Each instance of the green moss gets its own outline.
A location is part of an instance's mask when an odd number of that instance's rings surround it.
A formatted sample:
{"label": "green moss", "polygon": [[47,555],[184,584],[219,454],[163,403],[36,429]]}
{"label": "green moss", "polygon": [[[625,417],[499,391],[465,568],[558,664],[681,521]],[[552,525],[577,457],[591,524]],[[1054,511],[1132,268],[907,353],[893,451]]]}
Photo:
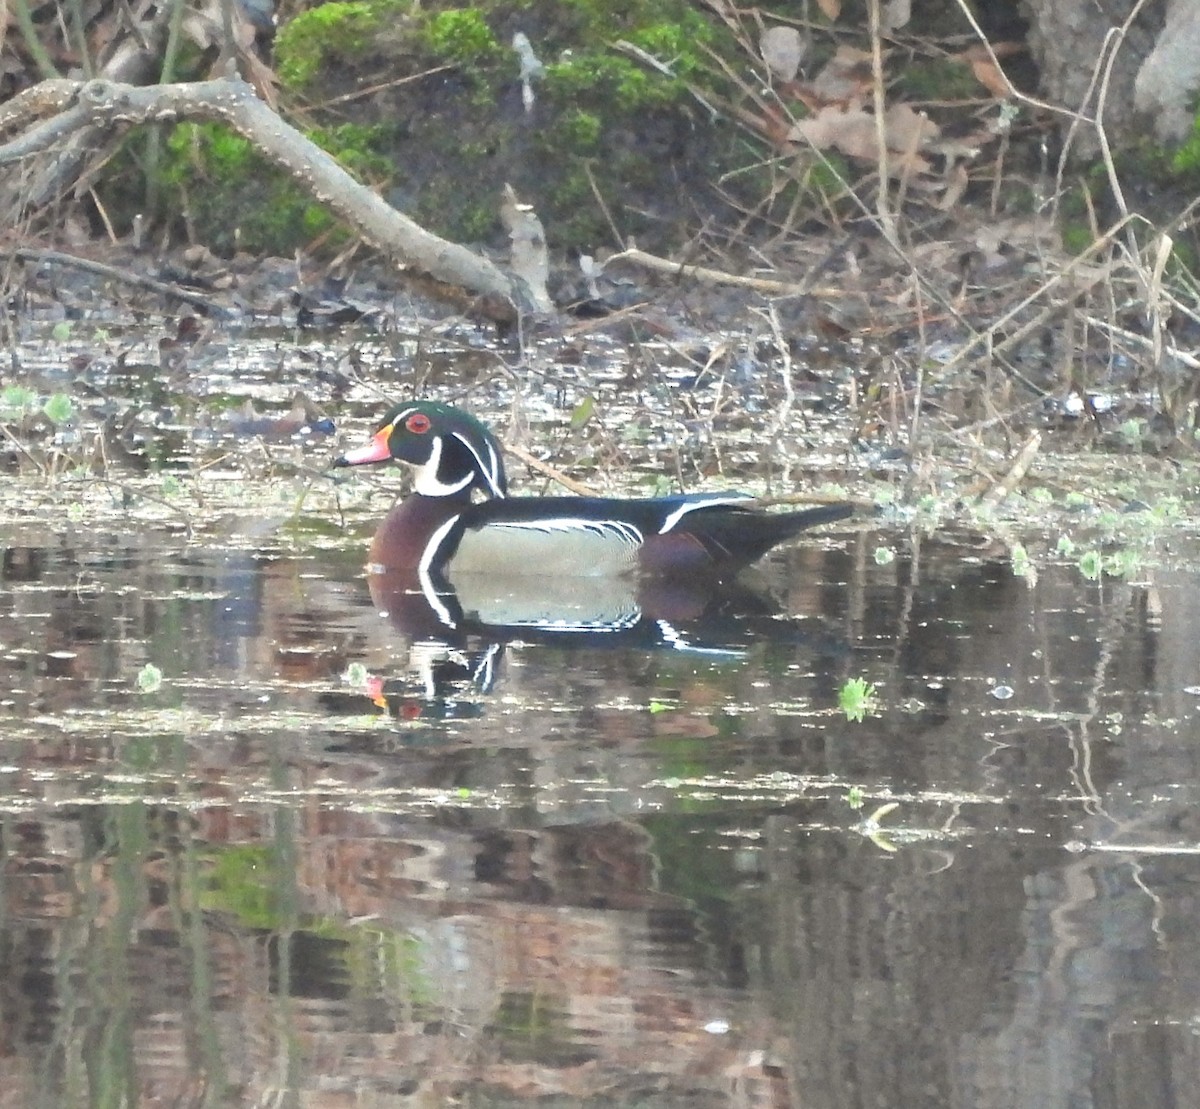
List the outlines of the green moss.
{"label": "green moss", "polygon": [[345,123],[327,128],[318,127],[309,132],[308,137],[337,159],[346,169],[361,179],[386,178],[391,175],[392,163],[378,151],[392,138],[394,128],[382,124],[370,125]]}
{"label": "green moss", "polygon": [[946,58],[915,59],[912,64],[903,67],[897,78],[898,99],[923,101],[936,100],[947,101],[970,100],[978,98],[980,94],[980,85],[969,65],[962,62]]}
{"label": "green moss", "polygon": [[497,62],[501,54],[501,47],[478,8],[460,8],[431,13],[419,36],[421,42],[430,54],[437,60],[468,67]]}
{"label": "green moss", "polygon": [[[678,79],[686,80],[697,78],[706,67],[706,56],[701,48],[715,44],[716,36],[713,26],[693,10],[688,9],[678,13],[667,21],[651,23],[631,31],[626,37],[632,43],[668,64]],[[650,8],[660,20],[665,13],[659,6]]]}
{"label": "green moss", "polygon": [[[261,157],[247,140],[219,124],[180,124],[169,134],[158,180],[170,209],[188,212],[192,226],[204,240],[218,250],[233,249],[236,230],[238,246],[285,255],[335,227],[334,219],[285,173]],[[393,124],[367,125],[348,124],[316,129],[308,136],[360,179],[388,181],[392,174],[392,164],[379,150],[395,136]],[[237,213],[236,224],[229,218],[230,210]]]}
{"label": "green moss", "polygon": [[309,84],[317,75],[323,62],[331,56],[358,57],[369,49],[377,32],[401,9],[397,0],[332,0],[301,13],[280,29],[275,40],[275,70],[284,86],[299,89]]}
{"label": "green moss", "polygon": [[582,103],[599,106],[608,104],[625,113],[656,107],[663,107],[677,101],[684,89],[682,82],[656,72],[648,72],[645,67],[624,56],[598,52],[577,54],[546,67],[544,86],[549,99],[561,106]]}
{"label": "green moss", "polygon": [[205,172],[220,181],[232,181],[245,174],[259,159],[252,144],[239,134],[218,123],[183,123],[175,127],[168,137],[166,143],[168,155],[162,166],[162,172],[166,185],[177,185],[183,183],[197,167],[203,167]]}
{"label": "green moss", "polygon": [[579,109],[568,109],[561,115],[555,127],[556,136],[569,148],[579,153],[590,152],[597,146],[601,137],[603,125],[599,115]]}

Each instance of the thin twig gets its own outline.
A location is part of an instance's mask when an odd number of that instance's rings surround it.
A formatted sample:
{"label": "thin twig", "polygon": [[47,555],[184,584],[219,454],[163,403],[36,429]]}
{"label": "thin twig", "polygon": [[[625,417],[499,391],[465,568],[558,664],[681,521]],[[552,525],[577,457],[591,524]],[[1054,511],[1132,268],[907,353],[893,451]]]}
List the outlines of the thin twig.
{"label": "thin twig", "polygon": [[57,251],[23,248],[13,248],[8,255],[28,261],[61,265],[97,274],[114,280],[148,289],[203,309],[210,314],[219,314],[221,310],[211,299],[170,284],[127,270],[120,269],[103,263]]}
{"label": "thin twig", "polygon": [[583,496],[593,497],[602,496],[600,492],[589,486],[570,477],[561,471],[537,458],[520,446],[510,443],[505,443],[505,452],[517,458],[535,470],[574,493]]}
{"label": "thin twig", "polygon": [[827,296],[840,296],[842,291],[831,287],[818,288],[770,279],[733,274],[706,267],[676,262],[633,247],[605,259],[605,266],[617,261],[629,261],[654,271],[674,275],[681,278],[690,278],[713,284],[725,284],[777,295],[791,296],[804,295]]}

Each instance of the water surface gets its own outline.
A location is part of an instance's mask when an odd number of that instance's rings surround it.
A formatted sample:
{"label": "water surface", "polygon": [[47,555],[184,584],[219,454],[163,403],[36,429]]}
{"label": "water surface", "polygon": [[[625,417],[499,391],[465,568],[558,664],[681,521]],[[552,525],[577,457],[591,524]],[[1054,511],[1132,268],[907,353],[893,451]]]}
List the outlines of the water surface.
{"label": "water surface", "polygon": [[[0,903],[0,1000],[6,1104],[464,1104],[901,1106],[1161,1106],[1187,1104],[1195,1082],[1200,985],[1195,916],[1200,883],[1197,552],[1184,541],[1141,574],[1088,580],[1075,557],[1041,561],[1036,575],[1017,576],[1009,550],[976,537],[848,528],[810,535],[702,609],[659,597],[619,636],[475,632],[459,643],[406,634],[368,592],[360,535],[272,525],[189,536],[166,524],[143,527],[113,511],[97,525],[14,529],[0,565],[0,834],[4,855]],[[839,689],[856,676],[876,685],[876,710],[854,723],[838,708]]]}

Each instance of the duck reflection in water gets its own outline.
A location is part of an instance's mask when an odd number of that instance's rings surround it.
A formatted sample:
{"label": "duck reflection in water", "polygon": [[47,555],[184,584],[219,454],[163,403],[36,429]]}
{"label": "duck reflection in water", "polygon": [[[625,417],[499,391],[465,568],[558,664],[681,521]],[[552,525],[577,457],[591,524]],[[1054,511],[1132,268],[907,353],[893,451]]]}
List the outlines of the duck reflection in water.
{"label": "duck reflection in water", "polygon": [[626,651],[635,654],[667,650],[714,661],[743,659],[754,645],[788,645],[828,655],[844,653],[847,647],[810,620],[785,617],[768,594],[740,581],[726,583],[704,575],[685,581],[643,577],[544,579],[531,575],[460,575],[432,590],[411,569],[368,564],[368,583],[374,606],[411,645],[409,670],[403,675],[373,682],[368,690],[378,706],[401,719],[459,719],[481,715],[485,702],[480,697],[496,688],[509,646],[565,648],[573,652]]}
{"label": "duck reflection in water", "polygon": [[493,684],[503,645],[513,641],[681,650],[740,656],[751,638],[797,634],[758,596],[733,584],[737,574],[769,549],[810,527],[851,516],[854,507],[840,502],[781,514],[761,511],[743,494],[726,491],[629,500],[586,496],[509,497],[500,444],[482,423],[460,410],[435,402],[413,401],[388,411],[368,444],[335,460],[335,466],[348,466],[397,460],[415,470],[414,493],[393,507],[375,535],[369,558],[369,580],[373,601],[408,638],[445,648],[425,677],[425,699],[436,704],[439,680],[487,691]]}

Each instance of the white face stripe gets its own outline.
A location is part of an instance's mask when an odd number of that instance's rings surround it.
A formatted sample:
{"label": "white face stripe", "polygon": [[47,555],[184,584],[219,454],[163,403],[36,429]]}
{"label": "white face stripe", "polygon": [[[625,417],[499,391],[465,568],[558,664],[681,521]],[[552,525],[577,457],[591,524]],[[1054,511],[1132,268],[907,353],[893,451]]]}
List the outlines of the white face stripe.
{"label": "white face stripe", "polygon": [[471,483],[473,475],[468,475],[458,482],[448,484],[441,482],[437,476],[443,447],[443,440],[441,436],[433,436],[433,444],[430,456],[423,465],[415,467],[414,489],[419,494],[432,497],[445,497],[461,491]]}
{"label": "white face stripe", "polygon": [[712,496],[684,503],[667,516],[659,530],[659,534],[664,534],[670,531],[679,521],[683,517],[690,512],[705,508],[721,505],[728,505],[746,501],[747,497],[740,494],[731,495],[713,494]]}
{"label": "white face stripe", "polygon": [[495,497],[503,498],[505,494],[499,483],[499,469],[497,455],[490,442],[486,443],[488,457],[484,460],[469,439],[460,432],[456,431],[452,435],[467,448],[475,459],[481,473]]}

